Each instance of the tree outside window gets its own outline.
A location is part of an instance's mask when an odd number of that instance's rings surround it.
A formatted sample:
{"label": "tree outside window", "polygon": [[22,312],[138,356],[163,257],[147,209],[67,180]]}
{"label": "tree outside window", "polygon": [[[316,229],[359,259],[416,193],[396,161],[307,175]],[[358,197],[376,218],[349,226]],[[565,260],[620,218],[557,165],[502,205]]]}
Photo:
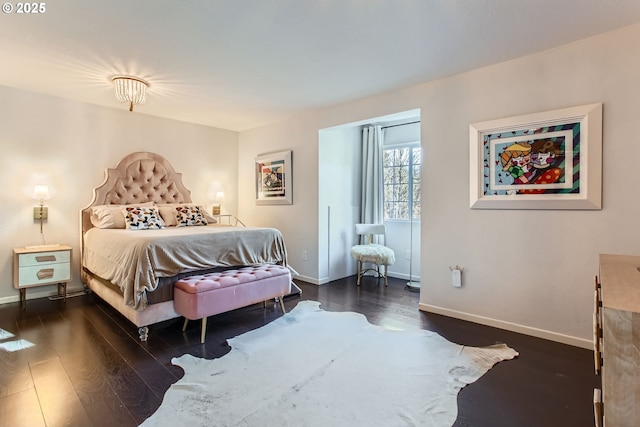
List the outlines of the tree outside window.
{"label": "tree outside window", "polygon": [[384,148],[383,153],[384,204],[384,220],[402,220],[419,219],[421,214],[420,205],[421,183],[421,150],[419,146],[412,145],[410,146],[395,146],[391,148]]}

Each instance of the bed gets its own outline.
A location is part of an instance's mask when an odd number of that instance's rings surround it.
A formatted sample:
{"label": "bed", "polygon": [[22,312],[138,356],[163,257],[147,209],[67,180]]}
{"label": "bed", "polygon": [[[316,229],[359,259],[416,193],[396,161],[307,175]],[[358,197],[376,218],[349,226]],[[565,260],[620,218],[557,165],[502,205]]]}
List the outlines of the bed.
{"label": "bed", "polygon": [[[281,233],[273,228],[242,227],[219,224],[199,206],[192,202],[190,191],[183,185],[181,173],[177,173],[167,159],[157,154],[148,152],[135,152],[124,157],[115,168],[106,170],[105,182],[94,189],[92,202],[81,211],[81,279],[86,286],[137,326],[142,340],[147,340],[148,326],[181,316],[173,309],[173,284],[182,277],[242,266],[265,264],[287,265],[286,250]],[[149,229],[129,229],[135,226]]]}

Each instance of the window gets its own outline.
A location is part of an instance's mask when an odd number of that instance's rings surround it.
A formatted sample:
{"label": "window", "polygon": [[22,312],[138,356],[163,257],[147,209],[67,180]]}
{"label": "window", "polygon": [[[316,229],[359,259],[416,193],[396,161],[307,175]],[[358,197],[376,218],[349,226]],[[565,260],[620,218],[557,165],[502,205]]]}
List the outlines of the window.
{"label": "window", "polygon": [[421,168],[421,149],[417,144],[388,147],[383,150],[384,209],[384,220],[407,220],[420,218]]}

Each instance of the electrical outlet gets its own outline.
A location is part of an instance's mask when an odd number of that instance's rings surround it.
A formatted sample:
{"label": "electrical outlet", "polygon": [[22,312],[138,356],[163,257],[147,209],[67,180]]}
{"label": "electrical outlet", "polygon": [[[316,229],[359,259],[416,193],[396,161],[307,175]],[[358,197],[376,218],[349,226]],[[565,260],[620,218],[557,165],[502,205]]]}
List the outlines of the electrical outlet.
{"label": "electrical outlet", "polygon": [[460,287],[462,286],[461,281],[461,270],[457,269],[453,269],[452,272],[452,285],[455,287]]}
{"label": "electrical outlet", "polygon": [[302,259],[303,261],[307,261],[308,257],[308,252],[305,250],[303,250],[302,253]]}

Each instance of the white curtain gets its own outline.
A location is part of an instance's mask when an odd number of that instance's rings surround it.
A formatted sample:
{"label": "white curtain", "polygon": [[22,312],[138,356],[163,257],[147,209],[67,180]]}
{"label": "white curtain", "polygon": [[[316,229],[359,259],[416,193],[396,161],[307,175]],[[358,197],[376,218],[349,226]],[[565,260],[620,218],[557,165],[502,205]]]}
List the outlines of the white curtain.
{"label": "white curtain", "polygon": [[360,219],[361,223],[379,224],[383,223],[383,163],[382,159],[383,153],[383,132],[381,126],[376,125],[363,127],[362,138],[362,178],[361,201],[361,212]]}

